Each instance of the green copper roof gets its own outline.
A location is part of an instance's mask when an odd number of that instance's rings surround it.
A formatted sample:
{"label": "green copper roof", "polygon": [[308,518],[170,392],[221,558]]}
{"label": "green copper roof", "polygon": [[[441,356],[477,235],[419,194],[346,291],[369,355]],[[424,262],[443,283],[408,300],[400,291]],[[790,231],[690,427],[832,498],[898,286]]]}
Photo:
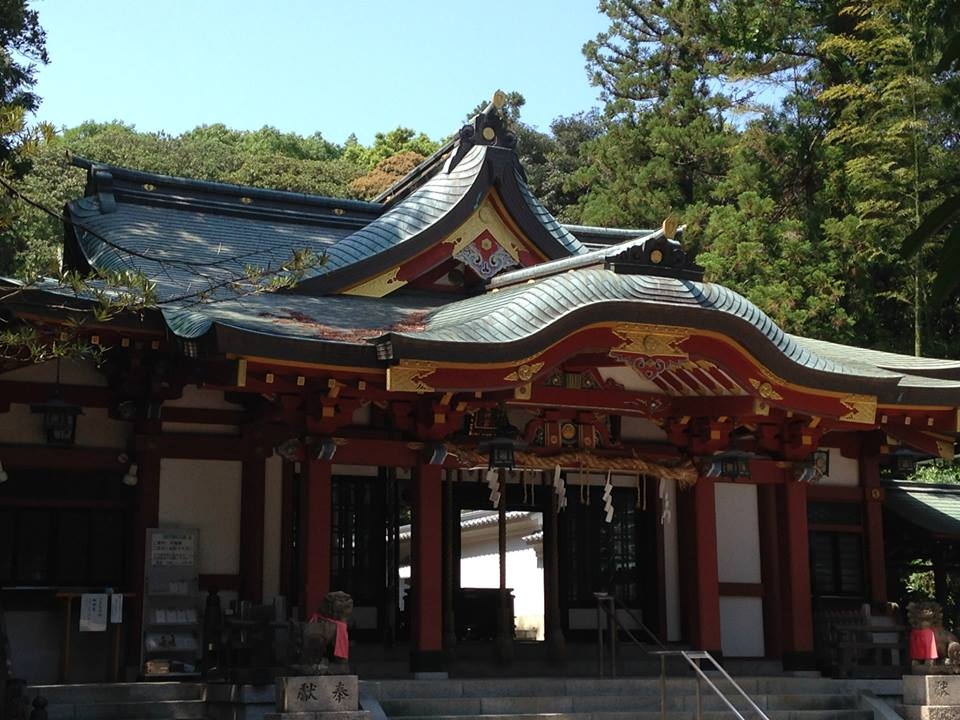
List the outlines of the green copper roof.
{"label": "green copper roof", "polygon": [[929,485],[918,483],[892,483],[886,486],[885,508],[895,513],[911,523],[934,535],[960,537],[960,485]]}

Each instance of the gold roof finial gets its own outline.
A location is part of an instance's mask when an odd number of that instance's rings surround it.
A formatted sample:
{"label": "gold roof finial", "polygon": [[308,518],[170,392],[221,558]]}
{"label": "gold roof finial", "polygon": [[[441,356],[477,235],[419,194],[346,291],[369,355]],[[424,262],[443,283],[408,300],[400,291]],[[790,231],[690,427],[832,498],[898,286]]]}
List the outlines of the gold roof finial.
{"label": "gold roof finial", "polygon": [[491,101],[495,108],[498,110],[502,109],[507,99],[506,95],[503,91],[498,89],[494,93]]}
{"label": "gold roof finial", "polygon": [[672,240],[676,233],[678,226],[678,220],[675,214],[671,213],[662,223],[662,231],[665,237]]}

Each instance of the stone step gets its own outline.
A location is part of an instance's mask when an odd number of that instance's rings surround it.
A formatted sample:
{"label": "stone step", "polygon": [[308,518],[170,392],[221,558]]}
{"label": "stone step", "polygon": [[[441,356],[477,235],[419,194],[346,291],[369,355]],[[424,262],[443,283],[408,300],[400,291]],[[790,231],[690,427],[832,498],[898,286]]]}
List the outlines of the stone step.
{"label": "stone step", "polygon": [[27,686],[27,695],[32,698],[39,694],[46,699],[50,705],[65,703],[76,704],[116,703],[143,701],[149,702],[168,701],[185,701],[204,700],[206,696],[206,684],[197,682],[139,682],[133,683],[60,684]]}
{"label": "stone step", "polygon": [[[660,712],[632,711],[614,711],[506,714],[467,714],[409,716],[389,715],[397,720],[662,720]],[[766,714],[770,720],[873,720],[874,714],[872,710],[850,710],[772,711]],[[701,720],[739,720],[732,712],[704,712]],[[697,720],[695,712],[675,712],[667,712],[667,720]],[[748,720],[753,720],[759,717],[755,714],[743,715]]]}
{"label": "stone step", "polygon": [[[584,678],[533,678],[422,680],[389,680],[363,681],[362,685],[371,695],[380,699],[466,697],[542,696],[625,695],[637,696],[646,695],[660,697],[660,678],[618,678],[614,679]],[[832,695],[852,692],[851,686],[844,681],[803,677],[747,677],[734,679],[748,695]],[[668,694],[695,694],[696,682],[693,677],[684,678],[670,677],[666,680]],[[712,678],[722,689],[729,686],[719,678]]]}
{"label": "stone step", "polygon": [[[574,696],[543,696],[525,697],[519,696],[479,697],[417,698],[381,700],[381,705],[390,717],[420,716],[536,714],[541,713],[582,713],[623,711],[628,709],[634,712],[660,712],[660,697],[649,695],[637,696],[615,695],[578,695]],[[851,694],[817,695],[805,694],[801,695],[765,695],[752,697],[753,702],[764,711],[852,710],[856,708],[856,698]],[[697,710],[697,696],[676,693],[667,695],[667,709],[670,713]],[[723,700],[711,692],[703,694],[700,701],[704,712],[723,711],[728,708]],[[742,697],[730,696],[729,701],[746,716],[756,714]]]}
{"label": "stone step", "polygon": [[206,716],[206,703],[202,700],[185,701],[181,700],[161,701],[141,701],[115,703],[107,702],[85,704],[79,703],[73,704],[67,703],[51,705],[47,708],[49,720],[119,720],[127,718],[136,718],[136,720],[203,720]]}

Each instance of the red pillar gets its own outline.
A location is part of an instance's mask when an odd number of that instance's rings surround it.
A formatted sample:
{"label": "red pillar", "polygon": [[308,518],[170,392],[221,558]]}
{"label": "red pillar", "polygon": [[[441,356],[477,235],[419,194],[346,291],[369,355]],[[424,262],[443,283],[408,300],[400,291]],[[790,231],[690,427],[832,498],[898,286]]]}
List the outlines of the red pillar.
{"label": "red pillar", "polygon": [[305,473],[303,478],[302,527],[301,581],[302,585],[301,597],[303,618],[308,618],[319,609],[321,601],[330,590],[331,560],[331,513],[332,497],[331,466],[329,461],[312,459],[302,463]]}
{"label": "red pillar", "polygon": [[882,514],[883,491],[880,485],[879,440],[873,442],[865,441],[862,446],[859,467],[862,485],[864,489],[864,524],[867,560],[869,571],[869,595],[871,602],[878,604],[887,603],[886,569]]}
{"label": "red pillar", "polygon": [[783,652],[781,582],[779,554],[779,528],[777,506],[777,485],[766,483],[757,486],[758,494],[761,564],[763,595],[764,640],[767,657],[780,658]]}
{"label": "red pillar", "polygon": [[412,518],[411,594],[412,598],[411,616],[413,633],[412,668],[415,672],[433,672],[445,670],[442,645],[442,468],[437,465],[420,465],[415,470],[415,501]]}
{"label": "red pillar", "polygon": [[123,612],[128,623],[127,634],[127,658],[139,660],[142,629],[143,595],[145,579],[146,553],[146,529],[159,526],[160,468],[161,461],[158,438],[155,434],[157,428],[151,427],[146,430],[152,434],[137,436],[135,445],[136,449],[135,459],[138,467],[138,502],[134,522],[133,550],[129,559],[131,586],[129,590],[137,595],[131,607]]}
{"label": "red pillar", "polygon": [[789,480],[783,485],[782,539],[781,574],[784,583],[782,625],[783,636],[784,666],[793,669],[804,669],[813,666],[813,631],[809,558],[809,540],[807,506],[807,484]]}
{"label": "red pillar", "polygon": [[693,489],[692,510],[694,525],[690,530],[694,533],[695,573],[695,587],[691,641],[696,649],[702,649],[720,655],[721,643],[716,518],[715,481],[711,478],[699,477]]}
{"label": "red pillar", "polygon": [[241,484],[241,526],[240,549],[240,579],[239,598],[257,604],[262,603],[265,487],[265,463],[261,453],[251,453],[243,460]]}

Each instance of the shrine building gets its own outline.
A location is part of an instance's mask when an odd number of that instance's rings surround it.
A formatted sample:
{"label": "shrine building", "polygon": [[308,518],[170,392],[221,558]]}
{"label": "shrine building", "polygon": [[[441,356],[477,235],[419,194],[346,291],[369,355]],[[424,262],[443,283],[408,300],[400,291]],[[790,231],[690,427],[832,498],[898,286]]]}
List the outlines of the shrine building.
{"label": "shrine building", "polygon": [[[402,672],[452,672],[465,645],[492,641],[491,667],[506,667],[518,648],[559,668],[596,642],[598,593],[613,594],[627,623],[645,625],[661,641],[732,657],[767,658],[791,668],[815,668],[818,618],[896,599],[896,582],[888,574],[881,470],[901,456],[953,458],[960,403],[960,362],[908,357],[790,335],[738,293],[708,281],[683,248],[681,227],[623,231],[560,224],[531,193],[510,132],[493,102],[420,168],[372,203],[174,178],[77,159],[88,175],[85,194],[65,209],[63,268],[89,278],[87,285],[0,280],[0,318],[21,340],[4,348],[0,380],[0,584],[13,657],[30,682],[190,675],[203,669],[203,613],[208,597],[218,598],[224,612],[274,603],[288,616],[309,617],[329,590],[345,590],[355,600],[351,634],[359,674],[384,657],[402,657]],[[515,637],[510,586],[478,593],[461,569],[461,528],[478,510],[488,528],[499,529],[501,564],[508,518],[531,523],[516,538],[534,537],[542,584],[542,628]],[[98,296],[117,292],[98,275],[140,272],[152,282],[156,298],[147,308],[97,312]],[[79,615],[96,620],[82,595],[123,595],[122,622],[115,632],[72,632]],[[38,350],[83,346],[88,352],[38,362]],[[184,576],[154,583],[182,558]]]}

